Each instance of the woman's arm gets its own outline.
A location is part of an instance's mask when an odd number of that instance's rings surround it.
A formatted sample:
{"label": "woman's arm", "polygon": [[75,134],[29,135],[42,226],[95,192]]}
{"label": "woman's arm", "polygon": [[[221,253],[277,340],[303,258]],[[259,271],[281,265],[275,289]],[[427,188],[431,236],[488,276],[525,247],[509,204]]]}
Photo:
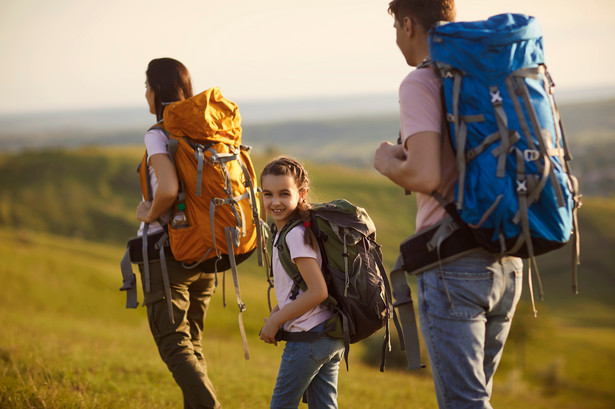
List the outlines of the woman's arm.
{"label": "woman's arm", "polygon": [[175,168],[171,160],[167,154],[153,154],[149,159],[149,164],[154,170],[158,183],[156,191],[154,195],[153,201],[145,201],[140,203],[137,209],[137,218],[143,222],[150,223],[154,221],[172,206],[178,194],[178,181]]}
{"label": "woman's arm", "polygon": [[318,305],[328,297],[328,293],[325,281],[321,270],[315,258],[299,257],[294,260],[298,268],[301,275],[307,286],[307,290],[293,301],[277,311],[274,309],[261,330],[260,338],[267,343],[277,344],[275,336],[279,329],[285,322],[298,317],[309,311]]}

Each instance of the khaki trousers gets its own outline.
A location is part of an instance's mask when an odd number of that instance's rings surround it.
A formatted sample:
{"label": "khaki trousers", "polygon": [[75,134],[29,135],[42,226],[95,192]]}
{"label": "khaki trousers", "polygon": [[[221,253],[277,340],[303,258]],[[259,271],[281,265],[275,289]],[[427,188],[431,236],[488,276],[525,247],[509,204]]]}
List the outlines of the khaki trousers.
{"label": "khaki trousers", "polygon": [[[184,269],[178,261],[167,259],[167,266],[171,291],[173,316],[175,323],[171,323],[164,291],[161,266],[159,262],[151,262],[150,267],[150,293],[144,293],[144,303],[147,308],[147,314],[151,332],[161,357],[168,367],[183,394],[184,402],[184,409],[220,409],[221,406],[216,397],[213,385],[208,376],[206,363],[202,347],[202,341],[204,321],[215,284],[214,274],[198,271],[198,267],[193,270]],[[145,281],[142,266],[140,266],[142,283]]]}

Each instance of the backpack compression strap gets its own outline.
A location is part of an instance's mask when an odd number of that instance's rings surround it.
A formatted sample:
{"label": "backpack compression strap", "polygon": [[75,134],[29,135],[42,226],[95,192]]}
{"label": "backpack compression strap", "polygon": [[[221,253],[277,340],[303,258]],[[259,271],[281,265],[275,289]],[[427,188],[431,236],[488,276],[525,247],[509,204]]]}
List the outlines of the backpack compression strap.
{"label": "backpack compression strap", "polygon": [[[258,266],[263,266],[263,255],[264,251],[263,240],[263,234],[261,220],[259,213],[259,208],[256,197],[256,190],[251,176],[245,164],[241,158],[240,152],[237,156],[237,160],[240,165],[244,175],[246,188],[250,194],[253,222],[256,228],[257,238],[257,256]],[[245,148],[243,145],[239,148],[249,151],[249,147]],[[264,206],[262,206],[260,211],[264,211]]]}
{"label": "backpack compression strap", "polygon": [[420,350],[420,346],[416,321],[411,291],[406,279],[406,272],[403,267],[403,257],[399,255],[390,273],[391,282],[393,295],[395,299],[394,307],[398,308],[399,312],[398,316],[401,323],[402,331],[398,331],[401,343],[406,352],[408,366],[408,370],[414,370],[426,367],[421,364]]}
{"label": "backpack compression strap", "polygon": [[133,273],[132,266],[129,255],[129,248],[127,248],[125,253],[121,261],[120,265],[123,278],[123,284],[119,291],[126,291],[126,308],[136,308],[139,304],[137,300],[136,275]]}
{"label": "backpack compression strap", "polygon": [[225,227],[225,231],[228,248],[229,256],[229,260],[231,265],[231,269],[234,282],[236,297],[237,304],[239,309],[238,318],[240,333],[241,333],[244,351],[244,356],[247,361],[250,357],[248,347],[247,339],[243,322],[242,315],[246,308],[245,304],[242,300],[240,294],[239,285],[236,262],[233,250],[233,246],[231,236],[231,227]]}

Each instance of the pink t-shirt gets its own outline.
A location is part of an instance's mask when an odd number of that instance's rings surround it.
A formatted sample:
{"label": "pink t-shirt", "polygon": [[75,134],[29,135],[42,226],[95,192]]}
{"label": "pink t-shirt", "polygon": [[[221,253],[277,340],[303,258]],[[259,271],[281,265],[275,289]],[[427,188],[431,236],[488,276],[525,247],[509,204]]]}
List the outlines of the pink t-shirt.
{"label": "pink t-shirt", "polygon": [[[401,138],[405,151],[407,139],[420,132],[436,132],[440,138],[442,122],[442,109],[440,92],[441,82],[431,68],[412,70],[401,83],[399,90],[400,113],[401,119]],[[442,220],[446,214],[445,210],[431,195],[416,192],[417,205],[416,230],[418,232]],[[441,183],[438,190],[443,196],[452,201],[453,197],[454,186],[458,178],[454,153],[451,144],[445,140],[443,146],[441,157]],[[413,149],[421,149],[420,144],[415,144]]]}
{"label": "pink t-shirt", "polygon": [[[145,134],[144,138],[147,154],[147,158],[148,166],[151,156],[161,153],[168,154],[167,150],[168,138],[162,130],[158,129],[151,129]],[[147,170],[149,170],[150,182],[152,190],[152,195],[154,195],[156,191],[158,183],[154,170],[150,165]],[[162,226],[156,221],[151,223],[148,228],[148,234],[150,234],[162,230]],[[144,223],[142,222],[138,231],[138,236],[141,236],[143,232]],[[143,197],[142,200],[146,200]]]}
{"label": "pink t-shirt", "polygon": [[[275,292],[278,305],[280,309],[294,300],[290,299],[294,283],[279,261],[278,250],[274,245],[272,253],[272,267]],[[284,331],[295,332],[308,331],[317,325],[333,316],[333,312],[324,306],[319,304],[311,310],[296,318],[288,321],[283,326]],[[295,259],[301,257],[315,258],[318,264],[322,269],[322,259],[319,251],[313,249],[304,243],[305,226],[299,225],[288,232],[286,236],[286,243],[290,251],[291,259]],[[303,294],[303,290],[299,290],[299,298]],[[273,239],[275,244],[278,236]]]}

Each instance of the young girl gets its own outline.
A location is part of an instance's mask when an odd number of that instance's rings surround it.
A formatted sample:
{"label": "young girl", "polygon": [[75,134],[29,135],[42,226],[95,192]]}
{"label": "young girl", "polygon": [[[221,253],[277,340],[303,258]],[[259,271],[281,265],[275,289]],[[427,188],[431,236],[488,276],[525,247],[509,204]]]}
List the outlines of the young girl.
{"label": "young girl", "polygon": [[[318,333],[323,331],[325,322],[333,315],[332,311],[319,304],[329,296],[321,269],[322,261],[313,233],[300,223],[285,235],[291,257],[307,286],[306,292],[299,291],[299,295],[293,300],[291,294],[294,284],[280,262],[275,244],[273,247],[272,266],[277,302],[261,331],[260,337],[264,342],[277,345],[276,335],[281,329],[285,335],[309,332]],[[271,403],[271,409],[297,407],[305,391],[309,409],[337,408],[337,381],[339,365],[344,349],[342,340],[322,336],[310,341],[298,340],[286,335],[282,339],[287,338]],[[261,182],[265,209],[275,223],[278,233],[293,219],[309,220],[309,205],[306,200],[309,184],[306,170],[296,160],[280,157],[266,165],[261,175]],[[272,239],[276,243],[278,235]]]}
{"label": "young girl", "polygon": [[[144,283],[144,302],[151,331],[161,357],[168,367],[183,393],[185,408],[201,408],[216,409],[221,408],[208,375],[201,342],[204,321],[215,283],[214,275],[200,267],[192,270],[186,269],[170,256],[166,262],[170,284],[174,323],[170,320],[164,295],[162,268],[159,261],[149,263],[150,291],[146,291]],[[167,152],[168,136],[161,130],[153,127],[145,135],[145,141],[152,199],[142,201],[137,208],[137,218],[143,222],[138,234],[142,236],[147,225],[146,233],[153,234],[162,230],[160,222],[165,223],[178,194],[178,180],[175,168]],[[146,99],[150,111],[161,124],[165,107],[171,103],[193,97],[190,75],[184,64],[170,58],[160,58],[150,61],[146,73]],[[142,282],[145,283],[143,269],[141,268]]]}

